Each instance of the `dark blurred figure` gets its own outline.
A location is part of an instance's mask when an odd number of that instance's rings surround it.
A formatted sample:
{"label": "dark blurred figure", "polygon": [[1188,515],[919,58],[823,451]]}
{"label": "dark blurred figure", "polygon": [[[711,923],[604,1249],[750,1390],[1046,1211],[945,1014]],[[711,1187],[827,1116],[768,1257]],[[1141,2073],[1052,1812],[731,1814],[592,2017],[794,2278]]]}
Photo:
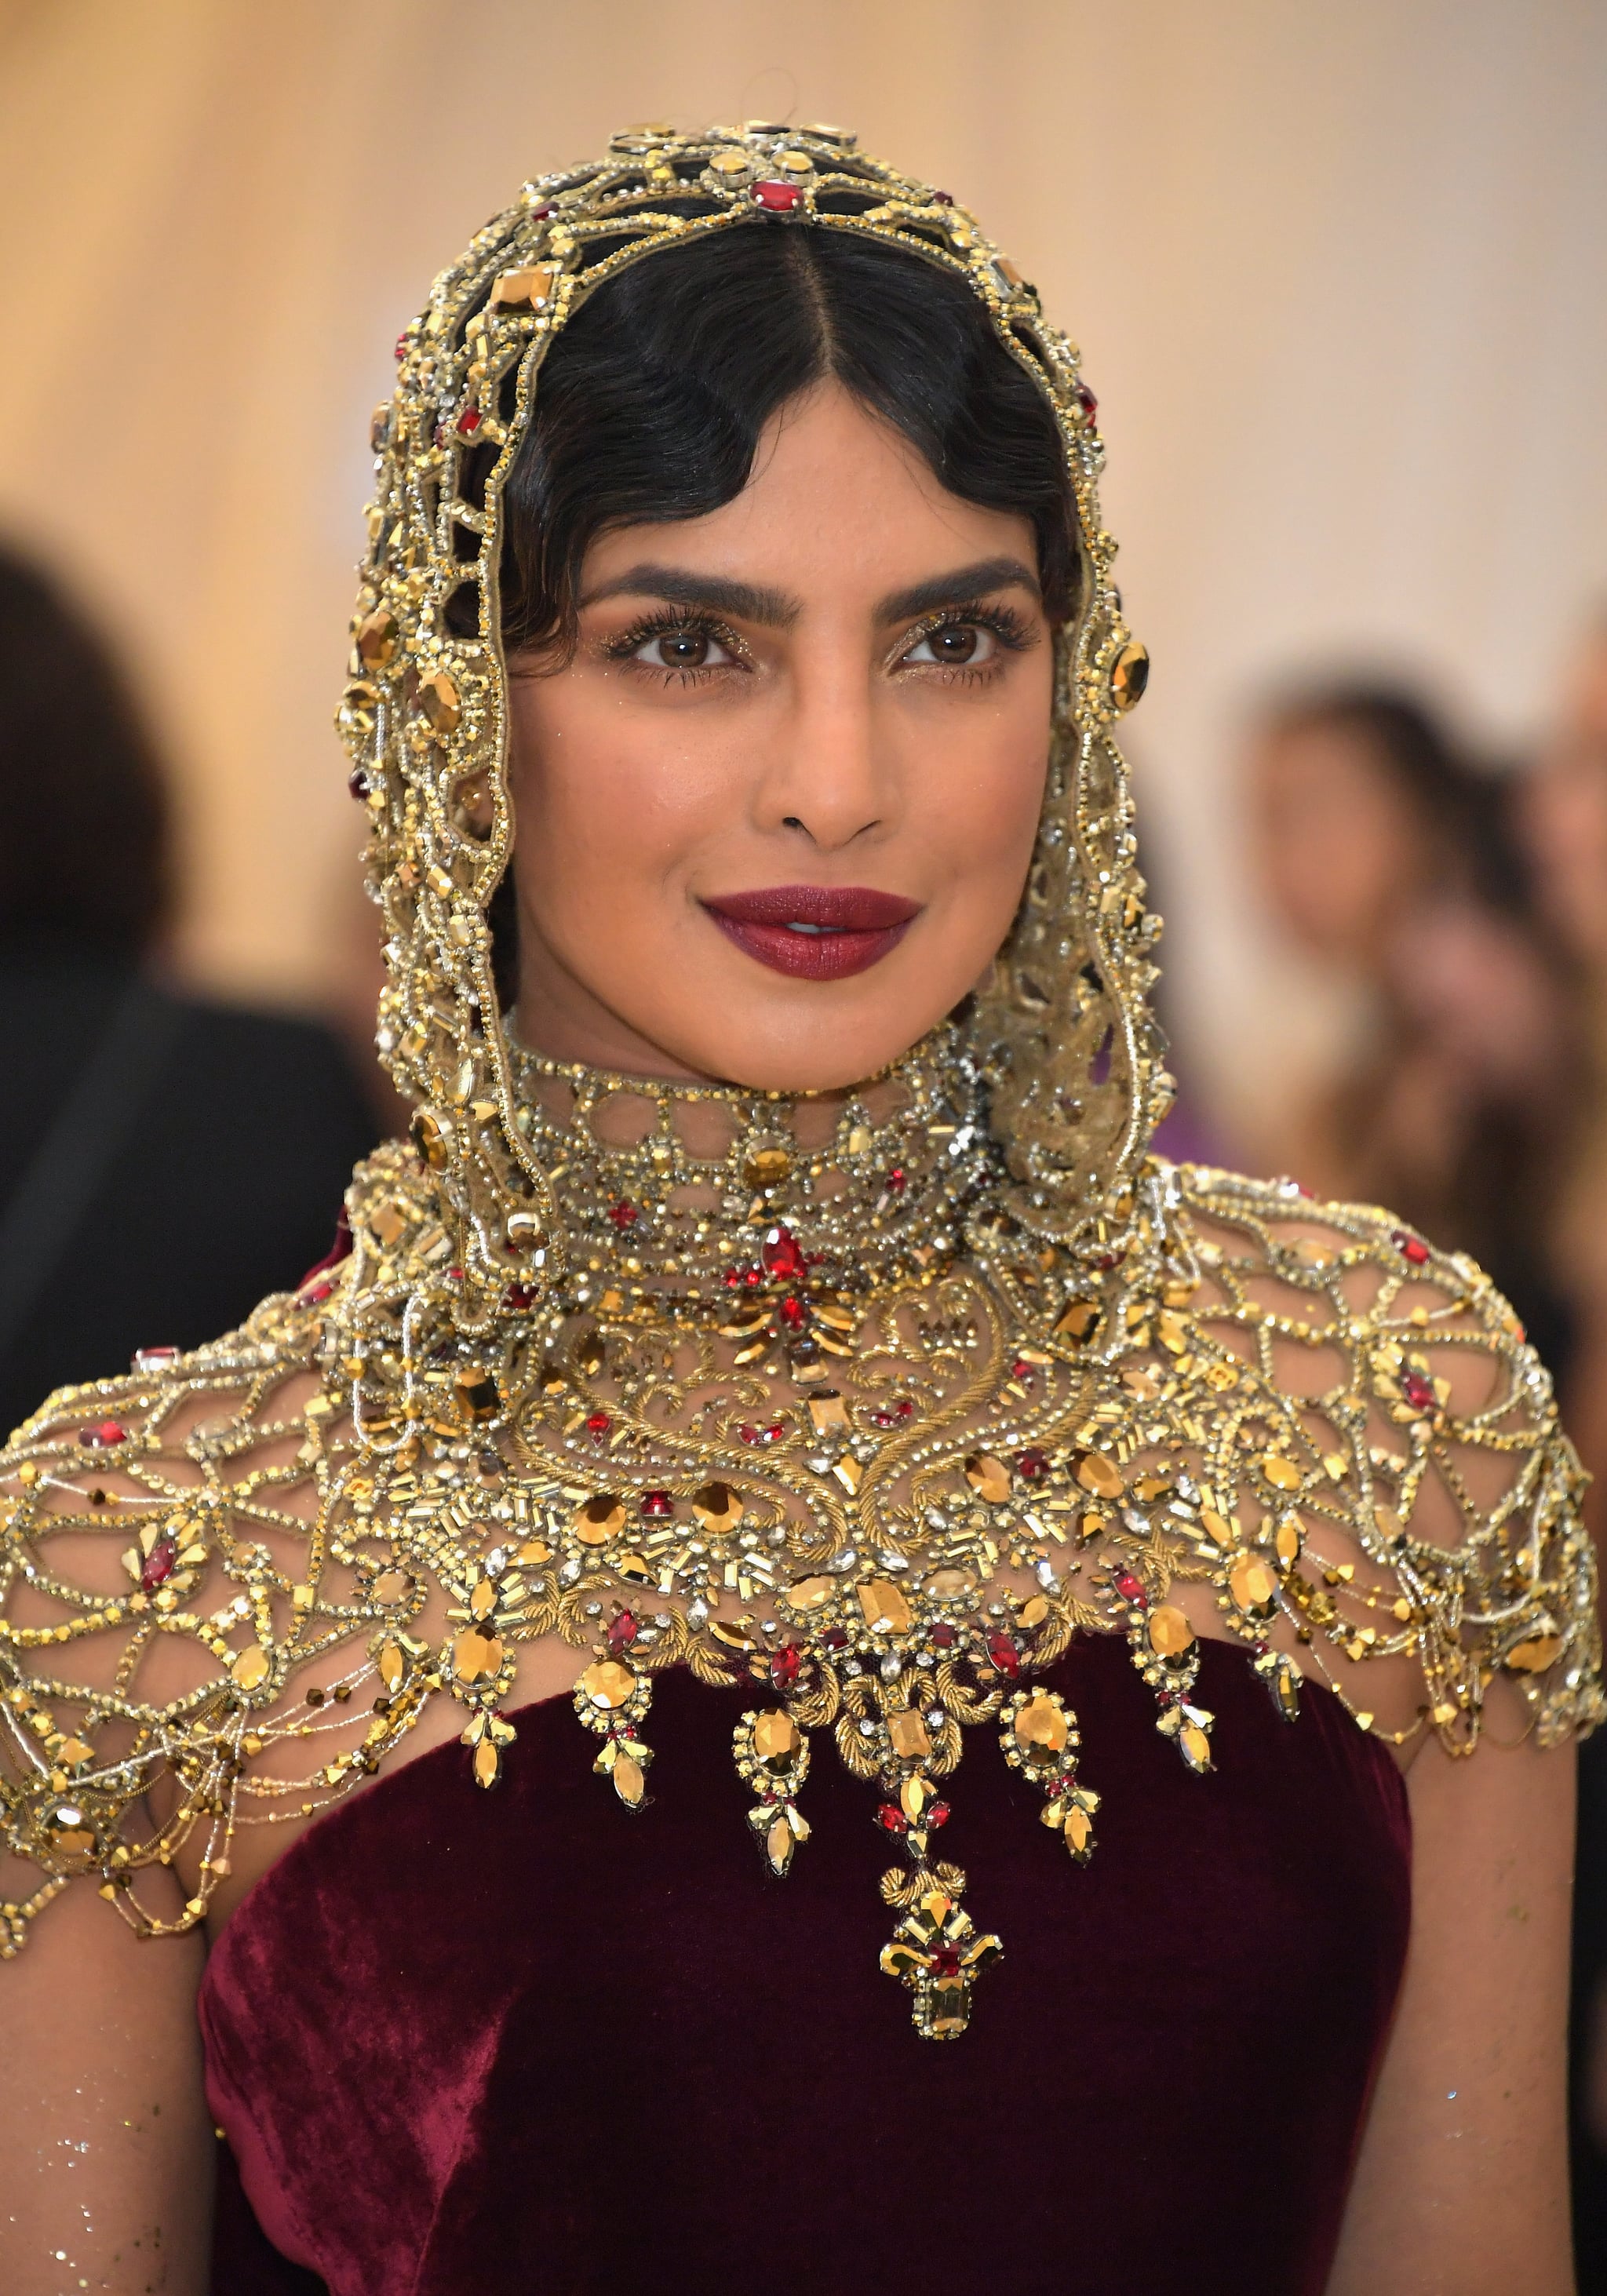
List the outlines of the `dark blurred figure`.
{"label": "dark blurred figure", "polygon": [[0,554],[0,991],[9,1092],[0,1137],[0,1431],[9,1431],[56,1385],[123,1370],[139,1346],[197,1344],[237,1324],[265,1292],[291,1287],[328,1246],[352,1164],[373,1145],[376,1127],[346,1057],[320,1027],[183,996],[160,986],[148,969],[168,922],[175,887],[169,798],[153,745],[102,643],[48,578],[3,548]]}
{"label": "dark blurred figure", "polygon": [[[1577,1284],[1578,1346],[1563,1399],[1570,1430],[1596,1480],[1586,1511],[1600,1546],[1607,1522],[1607,1327],[1596,1288],[1607,1276],[1607,612],[1585,636],[1564,680],[1556,723],[1521,792],[1518,814],[1544,912],[1578,966],[1586,1021],[1581,1074],[1582,1119],[1573,1144],[1556,1226],[1557,1265],[1570,1271]],[[1607,2290],[1607,1731],[1586,1744],[1581,1756],[1574,1960],[1573,2155],[1576,2243],[1580,2291]]]}
{"label": "dark blurred figure", "polygon": [[1291,1168],[1319,1194],[1389,1204],[1439,1245],[1472,1253],[1512,1300],[1542,1356],[1565,1381],[1573,1341],[1570,1303],[1553,1272],[1552,1236],[1576,1119],[1578,1021],[1569,967],[1535,914],[1498,781],[1464,761],[1428,709],[1407,693],[1342,683],[1289,695],[1262,718],[1252,756],[1252,816],[1260,882],[1275,915],[1305,950],[1365,992],[1372,1012],[1371,1038],[1316,1106],[1291,1112]]}

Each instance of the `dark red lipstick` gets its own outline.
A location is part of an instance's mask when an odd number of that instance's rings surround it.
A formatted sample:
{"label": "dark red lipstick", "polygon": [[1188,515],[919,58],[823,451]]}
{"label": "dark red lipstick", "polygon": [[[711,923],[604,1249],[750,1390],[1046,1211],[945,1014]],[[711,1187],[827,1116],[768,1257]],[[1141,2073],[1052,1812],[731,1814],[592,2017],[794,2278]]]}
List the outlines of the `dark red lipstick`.
{"label": "dark red lipstick", "polygon": [[892,950],[922,906],[919,902],[877,890],[803,885],[775,887],[705,898],[702,904],[717,925],[751,956],[775,970],[802,979],[832,981],[867,970]]}

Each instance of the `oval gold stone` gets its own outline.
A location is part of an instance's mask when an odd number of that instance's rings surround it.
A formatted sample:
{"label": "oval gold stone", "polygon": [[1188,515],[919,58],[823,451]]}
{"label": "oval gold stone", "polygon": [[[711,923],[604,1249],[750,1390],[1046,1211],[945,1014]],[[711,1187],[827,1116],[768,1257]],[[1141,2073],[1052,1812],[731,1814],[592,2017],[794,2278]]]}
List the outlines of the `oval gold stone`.
{"label": "oval gold stone", "polygon": [[1275,1488],[1287,1491],[1297,1490],[1300,1486],[1303,1478],[1297,1464],[1282,1454],[1269,1453],[1261,1456],[1258,1464],[1264,1477]]}
{"label": "oval gold stone", "polygon": [[790,1716],[783,1709],[772,1709],[758,1713],[752,1726],[752,1741],[756,1755],[771,1768],[783,1769],[796,1756],[801,1742],[800,1734]]}
{"label": "oval gold stone", "polygon": [[591,1703],[604,1710],[614,1710],[625,1705],[632,1694],[636,1679],[628,1669],[611,1660],[596,1660],[584,1671],[579,1680],[579,1688]]}
{"label": "oval gold stone", "polygon": [[741,1521],[745,1511],[742,1500],[726,1483],[714,1480],[693,1493],[692,1503],[693,1513],[702,1526],[712,1530],[721,1531],[732,1529]]}
{"label": "oval gold stone", "polygon": [[1080,1458],[1076,1470],[1077,1481],[1086,1489],[1100,1496],[1113,1498],[1121,1496],[1124,1487],[1122,1475],[1115,1462],[1103,1453],[1088,1452]]}
{"label": "oval gold stone", "polygon": [[1162,1605],[1151,1611],[1148,1626],[1149,1637],[1152,1649],[1162,1657],[1176,1657],[1188,1650],[1195,1638],[1184,1611],[1175,1606]]}
{"label": "oval gold stone", "polygon": [[461,721],[461,699],[456,683],[447,671],[438,671],[421,678],[417,691],[415,706],[434,731],[443,734],[456,731]]}
{"label": "oval gold stone", "polygon": [[577,1511],[574,1528],[577,1538],[586,1546],[601,1546],[623,1528],[626,1518],[625,1504],[617,1495],[599,1494],[585,1501]]}
{"label": "oval gold stone", "polygon": [[611,1775],[612,1783],[621,1800],[633,1808],[638,1806],[644,1798],[645,1783],[644,1775],[639,1763],[630,1756],[622,1753],[617,1756]]}
{"label": "oval gold stone", "polygon": [[867,1626],[873,1630],[883,1629],[897,1633],[906,1632],[912,1622],[912,1614],[908,1602],[899,1588],[886,1579],[873,1579],[861,1584],[856,1589]]}
{"label": "oval gold stone", "polygon": [[492,1677],[501,1669],[504,1653],[500,1638],[471,1628],[455,1637],[453,1648],[454,1669],[459,1679],[468,1682]]}
{"label": "oval gold stone", "polygon": [[1201,1771],[1210,1767],[1210,1750],[1209,1736],[1200,1726],[1192,1723],[1185,1723],[1179,1734],[1182,1748],[1192,1767]]}
{"label": "oval gold stone", "polygon": [[1269,1566],[1260,1556],[1242,1553],[1233,1564],[1228,1574],[1230,1592],[1240,1609],[1251,1610],[1262,1607],[1273,1600],[1276,1593],[1277,1582]]}
{"label": "oval gold stone", "polygon": [[1519,1644],[1507,1655],[1505,1663],[1508,1669],[1536,1674],[1545,1671],[1556,1660],[1563,1646],[1563,1637],[1555,1634],[1545,1634]]}
{"label": "oval gold stone", "polygon": [[1017,1742],[1030,1760],[1043,1761],[1052,1758],[1065,1747],[1069,1735],[1069,1721],[1064,1712],[1051,1694],[1039,1690],[1032,1694],[1017,1711],[1013,1726]]}
{"label": "oval gold stone", "polygon": [[239,1654],[234,1660],[231,1670],[234,1680],[242,1688],[249,1691],[259,1686],[266,1678],[270,1670],[270,1662],[266,1653],[258,1645],[253,1644]]}
{"label": "oval gold stone", "polygon": [[1010,1472],[999,1459],[988,1452],[977,1452],[967,1456],[963,1463],[963,1473],[973,1490],[989,1505],[998,1505],[1007,1501],[1011,1494]]}
{"label": "oval gold stone", "polygon": [[1279,1523],[1275,1538],[1275,1550],[1281,1562],[1291,1566],[1298,1559],[1300,1550],[1300,1531],[1297,1521],[1286,1519]]}
{"label": "oval gold stone", "polygon": [[780,1185],[787,1179],[791,1170],[791,1158],[785,1150],[776,1147],[757,1149],[745,1159],[743,1169],[745,1181],[750,1188],[767,1189]]}
{"label": "oval gold stone", "polygon": [[830,1599],[834,1590],[833,1580],[823,1576],[815,1576],[795,1583],[788,1589],[788,1598],[793,1606],[800,1610],[808,1610],[819,1607]]}
{"label": "oval gold stone", "polygon": [[383,1604],[395,1604],[406,1601],[413,1590],[413,1581],[407,1574],[398,1569],[381,1572],[374,1581],[373,1593],[375,1600]]}

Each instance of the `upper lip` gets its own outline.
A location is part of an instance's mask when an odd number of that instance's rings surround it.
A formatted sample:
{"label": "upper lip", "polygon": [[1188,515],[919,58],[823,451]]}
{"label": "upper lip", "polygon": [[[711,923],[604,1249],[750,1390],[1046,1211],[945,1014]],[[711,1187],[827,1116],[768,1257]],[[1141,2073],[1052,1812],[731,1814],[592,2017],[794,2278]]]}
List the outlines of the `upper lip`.
{"label": "upper lip", "polygon": [[779,886],[703,898],[704,906],[736,922],[777,927],[796,923],[832,930],[873,931],[906,923],[920,913],[921,902],[877,889],[812,885]]}

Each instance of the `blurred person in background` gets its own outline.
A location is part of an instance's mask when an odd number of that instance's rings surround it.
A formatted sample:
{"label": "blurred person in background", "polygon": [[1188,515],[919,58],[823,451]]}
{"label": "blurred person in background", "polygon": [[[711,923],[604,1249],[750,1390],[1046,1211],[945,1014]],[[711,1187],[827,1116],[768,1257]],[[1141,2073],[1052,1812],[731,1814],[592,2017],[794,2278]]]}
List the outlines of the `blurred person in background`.
{"label": "blurred person in background", "polygon": [[1284,695],[1263,715],[1250,753],[1252,844],[1262,891],[1279,923],[1305,952],[1364,995],[1368,1023],[1362,1044],[1314,1100],[1288,1112],[1288,1165],[1317,1194],[1391,1205],[1439,1244],[1478,1258],[1513,1302],[1543,1357],[1565,1377],[1573,1332],[1570,1306],[1552,1269],[1551,1226],[1572,1126],[1578,1027],[1567,971],[1532,913],[1522,871],[1504,821],[1501,784],[1464,759],[1431,711],[1412,693],[1357,681],[1310,687]]}
{"label": "blurred person in background", "polygon": [[155,972],[176,897],[173,808],[162,762],[114,660],[99,636],[54,582],[13,550],[0,547],[0,672],[7,699],[0,721],[0,993],[12,1077],[29,1080],[0,1128],[0,1427],[11,1429],[55,1385],[99,1375],[146,1346],[188,1346],[241,1321],[264,1292],[289,1288],[329,1245],[353,1160],[373,1144],[376,1127],[346,1056],[321,1026],[198,999],[160,984]]}
{"label": "blurred person in background", "polygon": [[[1554,1264],[1569,1273],[1576,1327],[1575,1351],[1565,1400],[1575,1440],[1596,1480],[1585,1506],[1599,1543],[1607,1482],[1607,1317],[1602,1314],[1598,1287],[1607,1270],[1607,610],[1587,630],[1564,677],[1558,718],[1518,794],[1517,817],[1544,914],[1578,968],[1582,1009],[1579,1111],[1554,1219]],[[1581,2287],[1607,2287],[1607,1737],[1599,1735],[1581,1750],[1575,1932],[1573,2043],[1573,2169],[1576,2238]]]}

